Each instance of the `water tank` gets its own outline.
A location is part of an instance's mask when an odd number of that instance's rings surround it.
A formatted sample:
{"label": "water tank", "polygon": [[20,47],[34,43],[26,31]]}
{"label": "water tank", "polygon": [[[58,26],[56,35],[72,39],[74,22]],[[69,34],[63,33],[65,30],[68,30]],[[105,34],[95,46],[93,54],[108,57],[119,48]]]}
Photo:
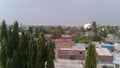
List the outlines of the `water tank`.
{"label": "water tank", "polygon": [[115,49],[116,50],[120,51],[120,43],[114,43]]}

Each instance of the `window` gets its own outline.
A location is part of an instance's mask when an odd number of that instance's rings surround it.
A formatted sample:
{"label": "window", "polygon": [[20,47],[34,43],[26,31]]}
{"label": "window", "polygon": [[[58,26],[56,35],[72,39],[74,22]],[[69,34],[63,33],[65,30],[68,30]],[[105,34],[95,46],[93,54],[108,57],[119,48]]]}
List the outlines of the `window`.
{"label": "window", "polygon": [[74,60],[76,59],[76,55],[71,55],[70,54],[69,59]]}
{"label": "window", "polygon": [[82,52],[79,53],[82,54]]}

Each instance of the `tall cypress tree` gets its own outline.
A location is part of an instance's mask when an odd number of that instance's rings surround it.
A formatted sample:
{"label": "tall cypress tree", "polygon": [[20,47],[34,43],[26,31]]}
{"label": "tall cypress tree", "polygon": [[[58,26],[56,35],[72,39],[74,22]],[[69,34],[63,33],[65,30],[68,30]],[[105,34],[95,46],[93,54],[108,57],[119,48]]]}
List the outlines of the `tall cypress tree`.
{"label": "tall cypress tree", "polygon": [[96,61],[96,56],[95,45],[93,45],[90,41],[88,48],[87,55],[85,63],[85,68],[96,68],[96,64],[97,66]]}
{"label": "tall cypress tree", "polygon": [[4,68],[6,67],[6,61],[7,57],[6,50],[6,46],[7,44],[6,39],[3,39],[1,43],[1,48],[0,55],[1,67]]}
{"label": "tall cypress tree", "polygon": [[19,60],[21,68],[27,68],[27,52],[28,44],[28,40],[26,35],[24,31],[22,31],[22,34],[20,38],[19,45],[19,50],[20,62]]}
{"label": "tall cypress tree", "polygon": [[46,55],[45,54],[45,40],[43,31],[41,27],[40,26],[39,33],[38,41],[37,50],[37,54],[36,58],[37,56],[36,61],[36,68],[45,68]]}
{"label": "tall cypress tree", "polygon": [[8,40],[7,39],[7,28],[5,20],[3,20],[1,24],[1,31],[0,35],[1,39],[0,37],[1,41],[4,39]]}
{"label": "tall cypress tree", "polygon": [[18,45],[19,47],[18,43],[19,45],[19,33],[18,35],[19,30],[19,26],[17,21],[16,20],[13,26],[13,30],[12,34],[13,32],[12,36],[14,41],[13,46],[13,50],[18,50]]}
{"label": "tall cypress tree", "polygon": [[46,68],[54,68],[54,64],[55,54],[54,50],[55,46],[54,42],[50,41],[49,41],[47,45],[47,63]]}
{"label": "tall cypress tree", "polygon": [[[8,38],[7,51],[7,56],[8,58],[12,58],[13,56],[13,50],[14,46],[13,48],[14,42],[13,38],[12,34],[13,36],[12,26],[10,26],[8,30]],[[10,61],[10,60],[9,59],[9,61]]]}
{"label": "tall cypress tree", "polygon": [[29,41],[28,48],[28,68],[36,68],[36,59],[37,47],[36,43],[32,36],[31,36]]}
{"label": "tall cypress tree", "polygon": [[7,29],[5,21],[3,20],[1,24],[1,28],[0,37],[0,48],[1,46],[0,55],[0,60],[2,68],[5,68],[6,67],[7,53],[6,54],[7,48],[6,50],[7,44]]}

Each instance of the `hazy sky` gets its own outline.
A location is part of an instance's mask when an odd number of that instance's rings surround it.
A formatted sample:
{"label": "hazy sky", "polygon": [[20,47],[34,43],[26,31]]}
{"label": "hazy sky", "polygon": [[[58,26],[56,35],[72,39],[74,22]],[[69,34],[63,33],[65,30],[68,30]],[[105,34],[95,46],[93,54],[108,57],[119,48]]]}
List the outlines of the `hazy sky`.
{"label": "hazy sky", "polygon": [[120,23],[120,0],[0,0],[0,22],[4,19],[5,19],[7,24],[11,24],[16,20],[18,20],[19,23],[27,24],[31,24],[38,25],[36,24],[43,25],[83,25],[85,23],[90,23],[94,20],[95,21],[99,24],[104,25],[108,24],[109,25],[119,25]]}

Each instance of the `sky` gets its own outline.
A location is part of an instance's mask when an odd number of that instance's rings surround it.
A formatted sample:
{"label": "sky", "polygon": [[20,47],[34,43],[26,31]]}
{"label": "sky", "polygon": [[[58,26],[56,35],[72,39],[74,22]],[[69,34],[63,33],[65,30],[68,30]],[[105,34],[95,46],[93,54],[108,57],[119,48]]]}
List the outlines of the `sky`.
{"label": "sky", "polygon": [[96,21],[97,24],[104,25],[120,25],[120,0],[0,0],[0,22],[2,22],[2,20],[5,20],[7,24],[13,24],[16,19],[19,23],[21,23],[25,25],[56,25],[73,26],[77,26],[82,25],[86,23],[92,23],[92,21]]}

